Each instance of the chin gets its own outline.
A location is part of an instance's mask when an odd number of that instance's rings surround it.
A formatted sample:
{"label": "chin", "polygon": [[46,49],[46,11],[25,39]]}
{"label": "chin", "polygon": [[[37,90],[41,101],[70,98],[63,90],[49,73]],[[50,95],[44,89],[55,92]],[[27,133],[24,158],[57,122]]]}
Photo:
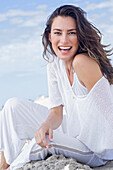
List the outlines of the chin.
{"label": "chin", "polygon": [[60,56],[57,57],[64,61],[69,61],[73,59],[73,57]]}

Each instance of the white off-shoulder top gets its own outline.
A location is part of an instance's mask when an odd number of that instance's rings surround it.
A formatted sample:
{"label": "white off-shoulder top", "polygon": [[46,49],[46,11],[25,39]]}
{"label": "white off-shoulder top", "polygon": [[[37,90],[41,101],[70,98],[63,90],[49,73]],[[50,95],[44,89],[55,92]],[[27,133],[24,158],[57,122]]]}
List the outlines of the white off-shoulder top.
{"label": "white off-shoulder top", "polygon": [[89,149],[98,154],[100,158],[108,160],[113,158],[113,85],[110,85],[108,81],[104,76],[94,85],[92,89],[88,92],[87,88],[82,85],[79,81],[75,72],[74,81],[72,86],[71,86],[62,60],[61,60],[57,57],[55,57],[54,61],[48,64],[47,68],[49,93],[50,105],[49,107],[52,108],[57,106],[62,105],[65,107],[67,120],[67,131],[68,135],[72,136],[77,138],[86,145]]}

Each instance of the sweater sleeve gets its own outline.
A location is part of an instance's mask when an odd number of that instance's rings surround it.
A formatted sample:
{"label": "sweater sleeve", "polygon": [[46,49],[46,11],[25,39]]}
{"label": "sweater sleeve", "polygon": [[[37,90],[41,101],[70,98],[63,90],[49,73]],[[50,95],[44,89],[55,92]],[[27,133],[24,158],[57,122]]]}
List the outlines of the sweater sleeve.
{"label": "sweater sleeve", "polygon": [[48,85],[49,99],[49,108],[53,108],[58,106],[63,105],[62,97],[59,90],[58,81],[58,76],[55,74],[57,74],[57,70],[54,63],[49,63],[47,66],[47,71]]}

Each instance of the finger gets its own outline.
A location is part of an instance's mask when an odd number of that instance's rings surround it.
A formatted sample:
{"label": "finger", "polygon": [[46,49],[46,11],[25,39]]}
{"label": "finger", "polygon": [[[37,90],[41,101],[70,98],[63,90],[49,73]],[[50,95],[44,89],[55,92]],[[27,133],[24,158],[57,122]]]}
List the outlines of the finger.
{"label": "finger", "polygon": [[53,140],[53,130],[51,129],[49,129],[49,141],[52,142]]}
{"label": "finger", "polygon": [[40,132],[37,132],[35,135],[35,139],[37,144],[42,147],[45,147],[43,144],[42,138]]}
{"label": "finger", "polygon": [[41,134],[41,138],[42,144],[40,144],[44,146],[43,147],[49,148],[51,146],[49,146],[47,141],[46,138],[46,134],[44,133]]}
{"label": "finger", "polygon": [[40,145],[41,141],[41,136],[38,132],[36,135],[35,133],[35,139],[37,144]]}

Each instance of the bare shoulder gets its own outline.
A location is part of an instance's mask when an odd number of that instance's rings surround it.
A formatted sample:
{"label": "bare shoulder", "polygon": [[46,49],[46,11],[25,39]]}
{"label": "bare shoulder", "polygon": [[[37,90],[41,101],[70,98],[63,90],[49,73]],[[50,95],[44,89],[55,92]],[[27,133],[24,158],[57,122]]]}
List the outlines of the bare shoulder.
{"label": "bare shoulder", "polygon": [[76,66],[77,68],[82,66],[86,66],[92,64],[92,65],[97,64],[95,61],[86,54],[82,53],[84,54],[80,54],[76,55],[73,61],[73,66]]}
{"label": "bare shoulder", "polygon": [[103,76],[99,66],[97,62],[91,58],[86,54],[79,54],[77,55],[76,55],[73,61],[73,66],[76,73],[79,79],[83,85],[87,87],[90,92],[91,89],[98,80]]}

